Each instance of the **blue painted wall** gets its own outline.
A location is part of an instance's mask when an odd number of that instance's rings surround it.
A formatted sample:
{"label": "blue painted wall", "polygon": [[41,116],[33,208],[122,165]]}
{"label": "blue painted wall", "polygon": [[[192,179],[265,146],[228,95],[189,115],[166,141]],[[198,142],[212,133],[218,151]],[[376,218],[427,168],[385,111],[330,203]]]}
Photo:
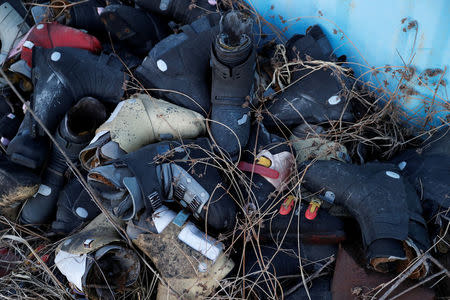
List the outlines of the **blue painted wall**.
{"label": "blue painted wall", "polygon": [[[327,35],[338,56],[345,54],[355,72],[374,85],[386,87],[386,98],[393,99],[402,106],[406,116],[411,123],[419,126],[442,123],[439,118],[450,118],[449,112],[450,108],[448,90],[447,86],[450,82],[450,37],[450,0],[281,0],[246,0],[260,15],[276,27],[277,34],[266,25],[263,30],[270,37],[276,36],[285,40],[296,33],[303,33],[311,25],[319,23]],[[431,121],[426,118],[430,111],[434,117]],[[412,67],[407,72],[404,66]],[[373,72],[372,67],[380,72]]]}

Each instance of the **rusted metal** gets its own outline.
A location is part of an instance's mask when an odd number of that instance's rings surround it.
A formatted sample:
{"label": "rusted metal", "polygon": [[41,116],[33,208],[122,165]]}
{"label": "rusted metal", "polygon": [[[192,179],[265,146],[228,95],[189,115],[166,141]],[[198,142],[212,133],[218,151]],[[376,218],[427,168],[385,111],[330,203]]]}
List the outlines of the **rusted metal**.
{"label": "rusted metal", "polygon": [[[333,278],[331,290],[332,290],[333,300],[368,299],[376,292],[375,288],[379,287],[395,278],[395,274],[384,274],[373,271],[359,265],[345,249],[340,248],[338,252],[335,270]],[[433,290],[423,287],[419,287],[397,298],[400,300],[430,300],[435,298]],[[406,279],[390,296],[394,296],[414,285],[417,282]],[[390,285],[388,285],[374,298],[378,298],[389,289]]]}

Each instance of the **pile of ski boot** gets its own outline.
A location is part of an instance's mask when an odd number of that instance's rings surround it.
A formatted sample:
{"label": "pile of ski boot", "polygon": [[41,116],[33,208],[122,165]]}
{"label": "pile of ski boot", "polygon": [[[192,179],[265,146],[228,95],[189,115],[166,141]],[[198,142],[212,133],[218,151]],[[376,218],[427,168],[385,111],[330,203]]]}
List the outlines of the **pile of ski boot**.
{"label": "pile of ski boot", "polygon": [[[387,160],[376,156],[364,145],[345,142],[329,134],[334,127],[351,125],[359,120],[349,90],[358,85],[343,57],[337,57],[324,31],[317,24],[283,42],[260,44],[258,19],[244,4],[212,0],[52,0],[34,1],[0,0],[1,77],[0,82],[0,214],[4,224],[18,224],[29,231],[38,231],[60,245],[46,262],[73,298],[106,299],[125,297],[143,280],[144,269],[151,268],[157,281],[156,299],[246,298],[257,299],[353,299],[404,273],[410,278],[398,287],[403,291],[435,272],[426,256],[447,257],[450,240],[450,135],[447,126],[415,148],[408,149]],[[0,276],[6,276],[16,255],[6,248],[1,248]],[[422,286],[404,294],[432,300],[433,290]]]}

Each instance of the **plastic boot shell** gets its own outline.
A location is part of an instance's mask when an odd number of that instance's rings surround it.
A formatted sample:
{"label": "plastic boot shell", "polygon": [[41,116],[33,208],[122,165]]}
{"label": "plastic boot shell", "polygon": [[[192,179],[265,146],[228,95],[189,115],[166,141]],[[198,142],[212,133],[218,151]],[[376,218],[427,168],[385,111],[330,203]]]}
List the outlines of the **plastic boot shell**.
{"label": "plastic boot shell", "polygon": [[[204,134],[206,130],[204,117],[193,111],[189,110],[159,99],[153,98],[145,94],[136,94],[127,100],[120,102],[107,121],[96,130],[96,136],[86,148],[80,154],[80,160],[83,167],[87,170],[97,166],[106,161],[117,158],[122,154],[135,151],[148,144],[163,140],[186,138],[195,138]],[[109,132],[109,138],[105,137]]]}
{"label": "plastic boot shell", "polygon": [[173,103],[200,113],[205,116],[209,113],[210,105],[210,66],[209,62],[210,54],[210,46],[214,35],[218,32],[218,16],[214,17],[204,17],[188,25],[183,26],[180,33],[171,35],[161,41],[151,50],[149,54],[142,63],[136,70],[136,75],[145,87],[155,89],[155,93],[161,97],[167,99]]}

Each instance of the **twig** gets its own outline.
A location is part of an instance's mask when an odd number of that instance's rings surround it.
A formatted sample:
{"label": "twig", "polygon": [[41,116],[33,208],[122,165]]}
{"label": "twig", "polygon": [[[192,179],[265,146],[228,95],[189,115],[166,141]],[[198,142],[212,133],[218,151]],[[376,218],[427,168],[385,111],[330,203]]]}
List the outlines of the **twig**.
{"label": "twig", "polygon": [[61,283],[42,260],[41,258],[35,251],[27,241],[21,237],[13,235],[4,235],[0,238],[3,239],[7,239],[15,241],[22,243],[27,246],[33,255],[37,260],[46,270],[48,274],[52,279],[54,283],[58,285],[61,289],[61,290],[65,290],[63,285]]}
{"label": "twig", "polygon": [[[312,280],[321,276],[320,273],[327,267],[335,261],[335,260],[334,256],[332,256],[327,263],[324,264],[320,269],[315,272],[305,280],[305,284],[309,283]],[[299,288],[304,285],[304,282],[302,281],[290,289],[285,293],[285,296],[287,296],[291,294],[297,290]]]}
{"label": "twig", "polygon": [[448,269],[443,266],[439,261],[432,256],[427,254],[427,256],[426,254],[428,260],[432,262],[446,274],[446,276],[450,278],[450,271],[448,271]]}
{"label": "twig", "polygon": [[399,279],[395,281],[395,283],[378,299],[380,300],[384,300],[404,281],[421,265],[426,258],[425,254],[404,273],[401,275]]}
{"label": "twig", "polygon": [[390,299],[392,300],[396,299],[405,294],[420,286],[429,281],[443,274],[445,274],[445,270],[441,270],[441,271],[435,274],[416,284],[405,290]]}

